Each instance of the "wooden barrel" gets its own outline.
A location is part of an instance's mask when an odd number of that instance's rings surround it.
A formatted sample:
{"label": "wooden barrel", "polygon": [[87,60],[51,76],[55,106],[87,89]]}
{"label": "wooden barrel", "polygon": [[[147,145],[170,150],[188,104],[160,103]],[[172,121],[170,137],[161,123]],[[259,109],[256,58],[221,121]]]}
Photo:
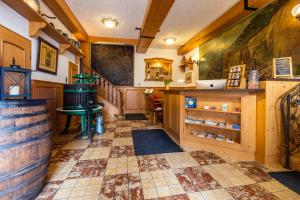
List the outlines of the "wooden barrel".
{"label": "wooden barrel", "polygon": [[94,106],[95,104],[96,106],[96,98],[97,86],[94,84],[65,84],[64,87],[64,93],[63,108],[66,110],[76,110],[85,109],[87,102],[92,101]]}
{"label": "wooden barrel", "polygon": [[47,172],[51,155],[51,126],[45,100],[21,100],[15,101],[11,100],[9,101],[0,101],[0,200],[5,199],[9,200],[14,199],[34,199],[40,192],[45,184]]}

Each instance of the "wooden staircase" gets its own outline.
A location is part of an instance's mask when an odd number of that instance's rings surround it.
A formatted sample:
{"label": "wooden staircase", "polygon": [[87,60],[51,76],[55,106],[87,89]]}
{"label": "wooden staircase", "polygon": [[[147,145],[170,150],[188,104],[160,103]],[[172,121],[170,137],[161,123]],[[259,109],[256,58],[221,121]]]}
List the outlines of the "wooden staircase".
{"label": "wooden staircase", "polygon": [[123,98],[124,100],[122,91],[115,86],[109,81],[102,76],[100,74],[93,70],[91,70],[91,74],[99,76],[99,80],[97,82],[98,87],[97,92],[97,97],[98,101],[104,103],[105,107],[104,108],[104,114],[106,118],[115,118],[113,117],[121,118],[124,116],[123,107],[124,103]]}

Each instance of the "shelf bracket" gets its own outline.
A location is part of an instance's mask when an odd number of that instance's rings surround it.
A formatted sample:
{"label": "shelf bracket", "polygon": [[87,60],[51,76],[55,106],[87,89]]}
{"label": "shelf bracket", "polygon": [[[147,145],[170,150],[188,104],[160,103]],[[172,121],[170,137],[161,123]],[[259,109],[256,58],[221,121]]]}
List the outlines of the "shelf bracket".
{"label": "shelf bracket", "polygon": [[38,33],[41,29],[45,28],[47,24],[44,22],[36,22],[30,21],[29,24],[29,33],[30,37],[36,37]]}
{"label": "shelf bracket", "polygon": [[59,54],[63,54],[67,49],[71,47],[71,44],[60,44],[59,49]]}

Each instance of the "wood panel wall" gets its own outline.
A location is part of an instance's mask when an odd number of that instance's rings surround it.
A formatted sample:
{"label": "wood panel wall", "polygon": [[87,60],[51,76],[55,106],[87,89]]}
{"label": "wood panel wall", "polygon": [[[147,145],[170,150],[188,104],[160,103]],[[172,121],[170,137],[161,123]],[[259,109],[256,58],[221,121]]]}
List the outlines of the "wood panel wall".
{"label": "wood panel wall", "polygon": [[[47,104],[51,119],[53,130],[53,132],[57,134],[61,132],[63,129],[65,124],[66,118],[66,116],[62,114],[59,114],[56,110],[57,107],[63,106],[63,88],[64,84],[62,83],[57,83],[45,81],[36,80],[32,80],[32,98],[35,99],[47,99]],[[78,118],[73,117],[72,120],[72,124],[70,125],[76,125],[78,121]]]}
{"label": "wood panel wall", "polygon": [[[123,95],[124,104],[123,107],[124,113],[145,113],[149,110],[150,106],[149,102],[148,97],[145,96],[144,93],[146,89],[150,89],[152,87],[117,87],[122,91]],[[153,94],[162,97],[163,94],[162,93],[160,90],[164,88],[162,87],[155,87],[154,90]]]}
{"label": "wood panel wall", "polygon": [[258,96],[257,105],[257,124],[256,153],[256,160],[269,166],[281,162],[283,150],[283,136],[281,119],[280,110],[280,102],[279,98],[286,92],[293,87],[300,83],[300,81],[280,81],[278,79],[271,81],[260,81],[261,88],[265,88],[265,93]]}

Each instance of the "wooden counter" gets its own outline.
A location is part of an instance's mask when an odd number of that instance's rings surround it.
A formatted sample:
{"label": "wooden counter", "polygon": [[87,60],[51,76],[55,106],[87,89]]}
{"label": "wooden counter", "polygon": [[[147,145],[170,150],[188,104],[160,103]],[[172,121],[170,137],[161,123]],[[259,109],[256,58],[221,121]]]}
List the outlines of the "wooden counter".
{"label": "wooden counter", "polygon": [[[164,120],[163,127],[185,148],[216,150],[230,152],[246,159],[255,159],[256,139],[256,102],[258,93],[263,93],[264,90],[235,89],[209,90],[202,90],[187,88],[177,88],[179,89],[164,90]],[[185,119],[200,120],[206,120],[217,122],[223,122],[229,125],[235,123],[240,124],[240,130],[233,129],[232,126],[224,127],[209,125],[205,123],[201,124],[189,123]],[[233,144],[225,141],[221,141],[214,139],[203,138],[199,137],[199,132],[212,133],[217,136],[220,135],[235,141]],[[197,100],[197,108],[185,108],[185,97],[195,97]],[[203,105],[216,106],[216,110],[205,110]],[[228,111],[222,111],[221,107],[225,102],[228,106]]]}

